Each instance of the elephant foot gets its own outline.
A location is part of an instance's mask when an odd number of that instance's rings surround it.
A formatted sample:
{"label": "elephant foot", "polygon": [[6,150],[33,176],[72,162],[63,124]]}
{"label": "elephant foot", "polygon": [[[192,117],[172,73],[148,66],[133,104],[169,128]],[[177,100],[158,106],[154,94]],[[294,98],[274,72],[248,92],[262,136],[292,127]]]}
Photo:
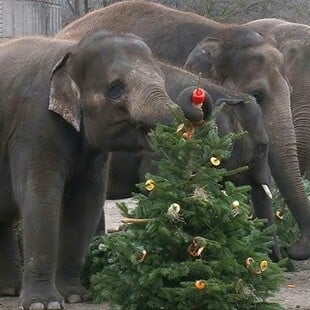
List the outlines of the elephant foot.
{"label": "elephant foot", "polygon": [[5,280],[1,281],[0,282],[0,296],[18,296],[20,293],[20,283],[15,283],[17,282],[13,280],[13,281],[3,279]]}
{"label": "elephant foot", "polygon": [[0,296],[18,296],[19,294],[19,290],[21,289],[13,287],[9,287],[7,288],[0,288]]}
{"label": "elephant foot", "polygon": [[19,309],[26,310],[60,310],[65,308],[64,300],[63,299],[61,295],[55,290],[52,292],[43,287],[42,290],[43,291],[27,293],[23,292],[22,293],[20,297]]}
{"label": "elephant foot", "polygon": [[305,260],[309,258],[310,258],[310,235],[304,235],[298,240],[287,248],[287,252],[289,257],[295,260]]}
{"label": "elephant foot", "polygon": [[66,302],[71,304],[74,303],[78,303],[83,301],[87,301],[89,299],[87,290],[86,290],[79,282],[74,284],[70,283],[66,284],[62,283],[61,286],[59,283],[58,286],[59,290],[64,297]]}

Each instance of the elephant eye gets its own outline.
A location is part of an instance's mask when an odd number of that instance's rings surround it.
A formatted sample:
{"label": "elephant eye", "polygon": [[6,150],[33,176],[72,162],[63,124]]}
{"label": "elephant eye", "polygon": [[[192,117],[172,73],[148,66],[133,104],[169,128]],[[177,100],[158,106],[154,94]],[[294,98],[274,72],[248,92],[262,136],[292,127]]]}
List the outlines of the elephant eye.
{"label": "elephant eye", "polygon": [[123,94],[125,89],[125,84],[120,80],[115,80],[117,81],[113,81],[109,86],[107,91],[107,95],[110,99],[115,100],[116,100],[122,97]]}
{"label": "elephant eye", "polygon": [[261,105],[263,103],[264,99],[264,93],[261,91],[253,91],[251,95],[255,98],[258,105]]}

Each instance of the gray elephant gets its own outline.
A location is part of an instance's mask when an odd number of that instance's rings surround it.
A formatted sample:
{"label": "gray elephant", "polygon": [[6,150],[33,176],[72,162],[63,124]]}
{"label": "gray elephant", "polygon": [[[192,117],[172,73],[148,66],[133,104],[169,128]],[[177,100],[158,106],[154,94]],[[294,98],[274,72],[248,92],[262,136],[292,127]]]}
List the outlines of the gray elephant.
{"label": "gray elephant", "polygon": [[[305,259],[310,257],[310,210],[301,175],[297,158],[297,149],[295,133],[290,108],[290,91],[289,86],[285,78],[283,58],[282,54],[272,46],[258,33],[244,26],[224,25],[191,13],[178,11],[164,6],[145,1],[124,1],[90,13],[70,24],[61,31],[56,37],[64,39],[78,39],[88,35],[97,29],[115,30],[121,32],[132,32],[140,36],[149,45],[156,56],[165,61],[182,66],[195,46],[205,38],[212,38],[219,47],[218,54],[212,55],[212,59],[217,61],[213,75],[214,81],[232,89],[236,89],[254,95],[261,107],[265,126],[270,139],[269,161],[272,174],[289,207],[296,219],[302,236],[288,248],[289,256],[296,259]],[[198,69],[203,73],[203,66]],[[206,57],[210,58],[206,53]]]}
{"label": "gray elephant", "polygon": [[297,150],[301,173],[306,175],[307,178],[310,178],[310,94],[310,26],[308,25],[288,22],[280,19],[263,19],[250,22],[246,25],[264,34],[271,35],[277,43],[278,49],[284,54],[286,71],[286,75],[292,87],[291,102],[291,107],[297,142]]}
{"label": "gray elephant", "polygon": [[[80,273],[88,246],[98,223],[105,197],[108,151],[145,149],[148,145],[146,132],[160,122],[169,124],[181,109],[166,95],[163,74],[152,58],[152,53],[145,43],[133,35],[114,35],[100,32],[89,36],[77,43],[43,38],[27,38],[14,40],[0,46],[0,65],[3,78],[0,82],[1,99],[0,104],[1,171],[0,188],[1,205],[0,210],[0,296],[18,294],[21,282],[20,307],[24,309],[63,309],[65,300],[71,303],[81,301],[85,296],[85,291],[80,282]],[[20,213],[22,221],[24,257],[22,282],[20,281],[20,263],[12,225]]]}

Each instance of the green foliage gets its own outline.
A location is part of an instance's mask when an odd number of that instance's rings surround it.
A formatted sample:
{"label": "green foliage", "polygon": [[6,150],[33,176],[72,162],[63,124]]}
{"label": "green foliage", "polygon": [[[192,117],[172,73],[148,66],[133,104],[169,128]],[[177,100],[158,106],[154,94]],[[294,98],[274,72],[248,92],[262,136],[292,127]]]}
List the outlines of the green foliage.
{"label": "green foliage", "polygon": [[[267,257],[271,243],[270,229],[263,229],[265,222],[257,219],[248,220],[249,202],[247,186],[237,187],[226,179],[233,173],[220,166],[214,167],[209,158],[214,157],[223,161],[229,156],[233,140],[239,137],[232,135],[219,137],[216,125],[211,122],[198,128],[193,138],[185,141],[181,133],[176,133],[176,127],[158,126],[153,136],[153,141],[160,156],[158,176],[149,175],[145,177],[154,181],[156,187],[148,193],[145,189],[145,184],[140,184],[142,193],[135,196],[138,206],[130,212],[124,203],[120,207],[124,216],[134,219],[147,219],[145,223],[137,223],[129,224],[126,230],[112,235],[97,236],[92,243],[87,265],[87,274],[92,274],[90,281],[92,299],[98,302],[106,300],[127,310],[142,309],[230,309],[281,309],[280,305],[265,301],[278,288],[283,278],[281,268]],[[268,261],[268,268],[264,271],[259,270],[261,261]],[[198,290],[195,285],[197,280],[203,280],[205,288]],[[253,258],[253,262],[249,266],[245,265],[248,258]],[[234,173],[238,173],[247,168],[239,168]]]}
{"label": "green foliage", "polygon": [[[275,216],[276,220],[277,232],[280,242],[282,248],[285,249],[287,246],[300,237],[300,232],[298,226],[294,217],[286,205],[284,199],[281,194],[277,188],[273,191],[273,206],[276,217]],[[304,178],[305,192],[310,200],[310,181]]]}

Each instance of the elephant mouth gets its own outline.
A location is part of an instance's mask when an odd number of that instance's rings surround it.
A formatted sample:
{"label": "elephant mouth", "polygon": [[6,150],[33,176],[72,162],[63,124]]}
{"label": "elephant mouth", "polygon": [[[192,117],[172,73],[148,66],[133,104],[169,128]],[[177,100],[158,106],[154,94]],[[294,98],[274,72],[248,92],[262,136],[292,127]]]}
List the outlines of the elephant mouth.
{"label": "elephant mouth", "polygon": [[142,150],[153,151],[153,144],[151,140],[150,133],[151,129],[143,124],[139,124],[127,119],[128,120],[121,120],[113,124],[108,131],[109,141],[109,149],[112,151],[121,151],[119,150],[135,151]]}

